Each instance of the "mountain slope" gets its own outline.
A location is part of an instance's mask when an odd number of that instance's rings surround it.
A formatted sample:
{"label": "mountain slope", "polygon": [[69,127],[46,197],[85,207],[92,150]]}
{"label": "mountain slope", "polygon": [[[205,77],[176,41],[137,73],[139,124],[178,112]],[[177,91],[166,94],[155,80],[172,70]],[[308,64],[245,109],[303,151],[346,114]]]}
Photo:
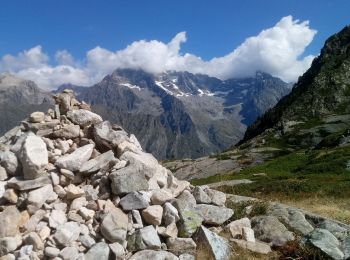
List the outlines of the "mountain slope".
{"label": "mountain slope", "polygon": [[264,111],[275,104],[279,98],[288,93],[289,89],[287,84],[280,80],[264,73],[257,73],[256,77],[243,79],[235,79],[224,81],[204,75],[196,75],[186,72],[168,72],[157,75],[149,74],[139,70],[120,69],[107,76],[99,83],[89,88],[84,89],[78,88],[78,98],[91,104],[93,109],[110,120],[124,126],[126,130],[134,132],[147,151],[151,151],[159,158],[182,158],[189,157],[194,158],[209,154],[216,153],[225,149],[242,138],[248,122],[253,120]]}
{"label": "mountain slope", "polygon": [[39,88],[34,82],[27,80],[22,79],[6,73],[0,75],[0,123],[0,133],[4,133],[20,123],[29,113],[36,111],[46,111],[53,103],[50,94],[45,92]]}
{"label": "mountain slope", "polygon": [[245,135],[243,142],[248,140],[262,133],[269,128],[273,128],[279,134],[285,137],[284,139],[287,143],[297,145],[315,145],[319,144],[328,136],[336,134],[342,134],[346,130],[350,122],[350,118],[346,115],[350,113],[350,26],[346,26],[343,30],[329,38],[326,42],[319,56],[314,60],[310,69],[302,76],[294,87],[291,93],[285,97],[272,109],[267,112],[252,125],[248,129]]}

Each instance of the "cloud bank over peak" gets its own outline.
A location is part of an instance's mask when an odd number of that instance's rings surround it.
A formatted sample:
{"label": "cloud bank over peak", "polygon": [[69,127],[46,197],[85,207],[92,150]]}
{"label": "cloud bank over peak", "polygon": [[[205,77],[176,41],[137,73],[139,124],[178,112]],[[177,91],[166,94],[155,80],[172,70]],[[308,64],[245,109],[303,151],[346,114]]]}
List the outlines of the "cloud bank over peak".
{"label": "cloud bank over peak", "polygon": [[307,46],[311,43],[317,31],[310,28],[308,21],[293,20],[293,16],[285,16],[274,27],[263,30],[257,36],[249,37],[238,47],[223,57],[217,57],[206,61],[195,55],[189,53],[181,54],[181,45],[187,41],[186,32],[180,32],[168,43],[155,40],[148,41],[142,40],[133,42],[124,49],[115,51],[111,51],[98,46],[88,51],[84,61],[78,61],[66,50],[58,50],[55,55],[55,64],[50,63],[50,58],[43,50],[41,46],[37,46],[14,55],[4,55],[0,60],[0,72],[8,72],[16,74],[24,78],[33,80],[39,84],[42,88],[51,89],[65,83],[70,83],[78,85],[91,85],[99,81],[106,75],[118,68],[126,68],[141,69],[154,74],[169,70],[184,71],[206,74],[223,79],[234,77],[242,77],[254,75],[257,70],[265,71],[286,81],[294,81],[309,68],[314,56],[301,57]]}

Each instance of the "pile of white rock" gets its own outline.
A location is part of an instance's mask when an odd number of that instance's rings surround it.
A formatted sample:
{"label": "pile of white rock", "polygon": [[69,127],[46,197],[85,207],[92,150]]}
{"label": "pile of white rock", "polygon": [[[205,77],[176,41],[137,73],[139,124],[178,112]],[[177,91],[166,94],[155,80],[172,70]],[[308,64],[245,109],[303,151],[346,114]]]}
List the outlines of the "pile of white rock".
{"label": "pile of white rock", "polygon": [[[55,96],[56,106],[45,114],[41,112],[32,113],[27,120],[0,139],[0,259],[89,259],[195,259],[197,248],[206,249],[208,259],[229,259],[232,251],[228,241],[214,232],[216,226],[227,224],[234,214],[233,210],[224,206],[226,198],[224,193],[207,188],[193,187],[189,182],[178,180],[150,154],[143,151],[136,137],[125,132],[120,126],[112,124],[91,111],[89,106],[76,100],[72,91],[67,90]],[[242,230],[248,241],[252,240],[251,230],[247,227]]]}

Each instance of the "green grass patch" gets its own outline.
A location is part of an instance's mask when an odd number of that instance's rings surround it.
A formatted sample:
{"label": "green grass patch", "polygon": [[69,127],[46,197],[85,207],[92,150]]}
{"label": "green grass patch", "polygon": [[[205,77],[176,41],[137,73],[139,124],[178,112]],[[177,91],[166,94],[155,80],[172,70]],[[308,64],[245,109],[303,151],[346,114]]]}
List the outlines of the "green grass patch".
{"label": "green grass patch", "polygon": [[[203,179],[196,179],[191,182],[196,185],[202,185],[220,181],[236,179],[249,179],[255,182],[251,184],[244,184],[233,186],[225,186],[220,189],[223,191],[229,193],[262,198],[266,196],[270,198],[278,198],[282,196],[292,198],[302,198],[306,196],[310,196],[325,197],[329,196],[341,198],[350,198],[350,173],[347,169],[347,164],[350,159],[350,147],[343,147],[343,148],[293,152],[293,153],[275,158],[255,167],[247,168],[238,173],[233,173],[213,176]],[[253,173],[266,173],[266,176],[254,176]]]}

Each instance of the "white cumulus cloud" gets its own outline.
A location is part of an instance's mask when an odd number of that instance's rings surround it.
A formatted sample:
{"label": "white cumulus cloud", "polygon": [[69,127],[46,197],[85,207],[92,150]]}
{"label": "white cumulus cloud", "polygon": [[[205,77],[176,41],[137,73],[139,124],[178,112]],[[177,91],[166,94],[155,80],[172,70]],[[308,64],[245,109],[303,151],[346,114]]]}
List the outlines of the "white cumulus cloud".
{"label": "white cumulus cloud", "polygon": [[43,88],[52,89],[64,83],[70,83],[78,85],[91,85],[99,81],[107,74],[118,68],[125,68],[142,69],[150,73],[160,73],[168,70],[185,71],[206,74],[223,79],[234,77],[252,76],[257,70],[265,71],[286,81],[294,81],[309,68],[314,56],[302,57],[306,47],[311,43],[317,31],[310,28],[308,21],[293,20],[293,16],[285,16],[274,27],[263,30],[257,36],[249,37],[238,47],[223,57],[216,57],[210,60],[204,60],[197,56],[189,53],[181,54],[181,45],[187,40],[185,32],[180,32],[168,43],[155,40],[148,41],[142,40],[134,42],[122,50],[112,51],[98,46],[88,51],[83,61],[76,61],[72,55],[66,50],[57,51],[55,57],[56,65],[51,64],[48,55],[44,53],[41,46],[37,46],[31,49],[21,52],[16,55],[5,55],[0,60],[0,71],[7,71],[35,81]]}

